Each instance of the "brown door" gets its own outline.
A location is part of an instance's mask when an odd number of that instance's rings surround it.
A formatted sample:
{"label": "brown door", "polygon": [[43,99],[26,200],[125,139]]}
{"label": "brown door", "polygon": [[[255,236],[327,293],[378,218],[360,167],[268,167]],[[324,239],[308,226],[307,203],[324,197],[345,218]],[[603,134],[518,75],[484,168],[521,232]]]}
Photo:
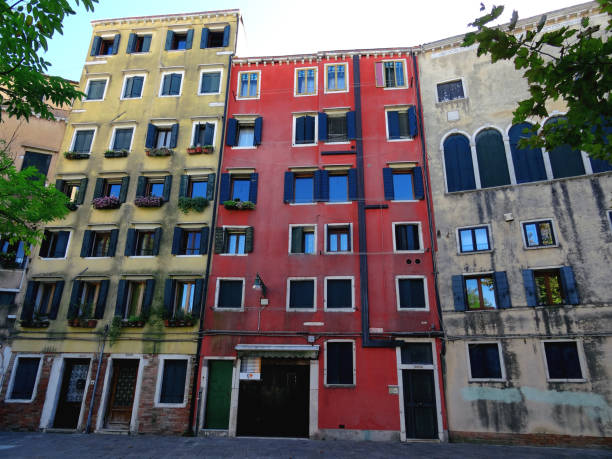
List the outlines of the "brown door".
{"label": "brown door", "polygon": [[110,395],[106,419],[106,427],[110,428],[129,429],[131,418],[139,361],[132,360],[117,359],[113,361],[112,376],[110,390]]}
{"label": "brown door", "polygon": [[85,359],[66,359],[59,399],[53,425],[56,428],[76,429],[80,413],[86,386],[87,375],[89,367],[89,360]]}

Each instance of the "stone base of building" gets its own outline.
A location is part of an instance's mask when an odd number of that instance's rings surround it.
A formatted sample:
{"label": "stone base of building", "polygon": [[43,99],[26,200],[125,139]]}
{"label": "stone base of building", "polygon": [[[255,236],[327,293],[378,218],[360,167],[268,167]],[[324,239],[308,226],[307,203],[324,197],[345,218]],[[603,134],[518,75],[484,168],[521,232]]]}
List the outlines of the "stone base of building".
{"label": "stone base of building", "polygon": [[612,448],[612,437],[576,436],[541,433],[526,434],[504,433],[479,432],[453,431],[449,431],[450,442],[477,442],[512,445],[533,446],[564,447],[595,448]]}
{"label": "stone base of building", "polygon": [[400,431],[368,430],[338,429],[320,429],[317,433],[311,437],[312,439],[323,440],[341,440],[364,441],[400,441]]}

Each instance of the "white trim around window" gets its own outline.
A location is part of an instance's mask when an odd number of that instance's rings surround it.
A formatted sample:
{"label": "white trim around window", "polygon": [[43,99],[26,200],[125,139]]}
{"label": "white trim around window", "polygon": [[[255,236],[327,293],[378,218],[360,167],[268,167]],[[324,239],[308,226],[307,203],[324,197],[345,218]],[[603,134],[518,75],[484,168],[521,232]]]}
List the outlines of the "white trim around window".
{"label": "white trim around window", "polygon": [[[15,358],[13,365],[9,382],[7,388],[6,396],[4,402],[7,403],[31,403],[36,398],[38,385],[42,371],[42,367],[45,357],[43,354],[17,354]],[[22,358],[39,358],[38,368],[35,381],[32,392],[32,395],[30,399],[16,399],[12,398],[12,394],[14,385],[14,379],[15,379],[19,361]]]}
{"label": "white trim around window", "polygon": [[[423,239],[422,223],[419,221],[406,221],[402,222],[392,222],[392,231],[393,253],[425,253]],[[419,241],[420,250],[398,250],[396,246],[396,237],[395,235],[396,225],[417,225],[418,229]]]}
{"label": "white trim around window", "polygon": [[[457,101],[468,100],[468,95],[467,86],[464,77],[454,77],[452,78],[446,79],[442,81],[437,81],[434,88],[436,104],[442,104],[449,103]],[[438,85],[448,83],[454,82],[457,81],[461,81],[464,97],[460,98],[442,101],[438,100]]]}
{"label": "white trim around window", "polygon": [[[261,90],[261,82],[262,74],[261,70],[246,70],[238,72],[237,79],[236,100],[251,100],[260,98]],[[241,74],[246,73],[250,74],[253,73],[258,73],[256,96],[240,96],[240,92]]]}
{"label": "white trim around window", "polygon": [[[501,342],[499,341],[490,340],[488,341],[465,341],[465,346],[466,356],[468,375],[468,382],[495,382],[506,381],[506,375],[505,364],[503,356]],[[469,346],[471,344],[496,344],[498,350],[499,356],[499,360],[501,372],[501,378],[476,378],[472,377],[471,363],[470,359]]]}
{"label": "white trim around window", "polygon": [[[429,297],[428,292],[427,277],[422,275],[396,275],[395,278],[396,300],[397,311],[401,311],[402,312],[407,311],[411,312],[429,311]],[[423,279],[423,286],[425,303],[425,307],[408,308],[404,308],[400,307],[400,298],[399,281],[403,279]]]}
{"label": "white trim around window", "polygon": [[196,126],[207,123],[214,124],[214,130],[212,146],[215,147],[217,144],[218,124],[217,120],[212,118],[208,119],[203,118],[192,122],[192,128],[189,140],[189,145],[193,145],[195,136]]}
{"label": "white trim around window", "polygon": [[97,126],[92,125],[90,126],[82,127],[74,129],[70,145],[70,147],[69,151],[74,151],[74,147],[76,142],[77,132],[82,131],[88,131],[92,130],[94,131],[90,145],[88,154],[89,153],[90,155],[94,144],[97,132]]}
{"label": "white trim around window", "polygon": [[[325,239],[323,242],[323,253],[327,255],[346,255],[353,254],[353,223],[327,223],[323,229]],[[345,227],[348,226],[349,230],[349,250],[346,252],[329,252],[327,245],[328,240],[327,237],[327,232],[328,228],[341,227]]]}
{"label": "white trim around window", "polygon": [[[299,113],[293,113],[292,122],[292,147],[305,147],[316,146],[318,142],[318,112],[301,112]],[[314,142],[306,144],[295,144],[296,128],[296,119],[306,115],[314,117],[315,128],[314,133]]]}
{"label": "white trim around window", "polygon": [[[184,85],[185,77],[185,70],[170,70],[161,72],[159,89],[158,93],[158,97],[162,98],[175,97],[180,97],[182,94],[182,89]],[[162,94],[164,83],[164,79],[165,75],[169,75],[170,74],[181,74],[181,82],[178,95],[164,95]],[[183,49],[179,51],[184,51]]]}
{"label": "white trim around window", "polygon": [[[324,311],[329,312],[354,312],[356,308],[355,307],[355,276],[327,276],[323,278],[324,282]],[[328,280],[351,280],[351,308],[328,308],[327,301],[327,284]]]}
{"label": "white trim around window", "polygon": [[[179,354],[175,355],[167,354],[169,355],[158,355],[158,368],[155,393],[154,404],[155,407],[168,408],[183,408],[187,406],[188,393],[191,367],[191,358],[188,356]],[[164,403],[160,401],[165,362],[167,360],[184,360],[187,362],[184,389],[183,403]]]}
{"label": "white trim around window", "polygon": [[[553,217],[543,217],[538,219],[522,220],[520,222],[520,229],[523,246],[523,250],[535,250],[552,248],[559,247],[559,240],[558,236],[559,232],[557,230],[555,220]],[[525,225],[532,223],[545,222],[550,220],[554,240],[555,244],[549,245],[528,246],[525,234]]]}
{"label": "white trim around window", "polygon": [[[204,68],[200,70],[198,81],[197,95],[205,95],[203,96],[216,95],[221,94],[221,90],[223,82],[223,67],[214,68]],[[206,73],[220,73],[219,82],[219,87],[217,92],[205,93],[201,93],[202,81],[202,76]]]}
{"label": "white trim around window", "polygon": [[[317,229],[317,224],[309,224],[289,224],[288,249],[288,255],[318,255],[318,247],[317,242],[318,244]],[[294,227],[302,227],[304,228],[313,229],[314,237],[314,253],[291,253],[292,241],[292,231]]]}
{"label": "white trim around window", "polygon": [[[477,224],[459,227],[455,228],[455,232],[457,248],[457,255],[463,256],[464,255],[470,255],[493,252],[493,243],[491,225],[487,223],[488,224]],[[489,249],[485,250],[477,250],[462,252],[461,249],[461,245],[460,230],[471,230],[480,229],[486,227],[489,246]]]}
{"label": "white trim around window", "polygon": [[[124,75],[120,96],[120,100],[135,100],[142,99],[145,88],[145,86],[147,75],[146,73],[132,73]],[[127,79],[133,77],[137,77],[139,76],[143,77],[143,83],[140,97],[124,97],[125,88],[127,83]],[[131,53],[134,54],[140,54],[138,53]]]}
{"label": "white trim around window", "polygon": [[[564,382],[568,383],[575,382],[587,382],[588,380],[586,360],[582,340],[576,339],[546,339],[540,341],[540,349],[541,349],[546,378],[547,382]],[[576,344],[576,346],[582,378],[570,379],[554,379],[550,377],[545,347],[545,344],[550,342],[572,342]]]}
{"label": "white trim around window", "polygon": [[[294,97],[301,97],[314,96],[318,95],[318,66],[309,66],[307,67],[296,67],[294,70]],[[315,69],[314,84],[314,93],[298,93],[298,71],[303,70],[305,71],[310,70]],[[307,71],[305,76],[307,79]],[[306,88],[307,86],[307,80],[306,82]]]}
{"label": "white trim around window", "polygon": [[[324,387],[352,387],[356,386],[356,345],[355,340],[345,339],[331,339],[324,342]],[[353,357],[353,384],[329,384],[327,381],[327,369],[328,365],[327,358],[327,344],[331,342],[348,342],[352,343]]]}
{"label": "white trim around window", "polygon": [[[385,106],[385,119],[386,141],[389,142],[410,142],[415,140],[415,137],[410,137],[395,139],[390,139],[389,134],[389,129],[388,112],[399,112],[406,111],[410,109],[411,105],[394,105],[390,106]],[[387,89],[402,89],[400,88],[384,88]]]}
{"label": "white trim around window", "polygon": [[108,149],[113,150],[113,146],[115,141],[116,131],[119,129],[132,129],[132,133],[130,141],[130,146],[128,150],[129,151],[131,152],[132,150],[135,134],[136,129],[136,125],[134,124],[129,124],[125,125],[119,125],[113,126],[113,129]]}
{"label": "white trim around window", "polygon": [[[349,91],[349,77],[348,62],[338,61],[340,62],[331,62],[324,64],[324,73],[323,77],[324,81],[324,94],[331,93],[329,94],[340,93],[344,93]],[[328,66],[337,66],[344,65],[345,69],[345,89],[338,89],[332,90],[328,89],[327,70]]]}
{"label": "white trim around window", "polygon": [[[222,311],[243,312],[245,308],[245,289],[246,279],[243,277],[217,277],[216,282],[215,296],[214,309],[218,311]],[[218,307],[218,303],[220,290],[220,280],[238,281],[242,281],[241,306],[240,308],[226,308]]]}
{"label": "white trim around window", "polygon": [[70,248],[71,241],[74,234],[73,229],[69,228],[43,228],[43,232],[45,231],[54,232],[65,231],[69,232],[68,242],[67,240],[66,245],[65,253],[63,257],[44,257],[40,256],[40,251],[41,245],[38,246],[38,255],[41,260],[66,260],[67,258],[68,252]]}
{"label": "white trim around window", "polygon": [[[88,78],[84,92],[86,95],[82,100],[82,102],[100,102],[104,101],[106,96],[109,85],[110,80],[110,76],[106,76],[104,77],[94,77]],[[87,95],[89,90],[90,83],[93,81],[102,81],[102,79],[106,81],[103,94],[101,99],[87,99]]]}
{"label": "white trim around window", "polygon": [[[286,284],[286,312],[315,312],[317,308],[317,277],[288,277]],[[307,280],[312,280],[314,289],[313,294],[313,304],[312,308],[290,308],[290,287],[291,281],[305,281]]]}

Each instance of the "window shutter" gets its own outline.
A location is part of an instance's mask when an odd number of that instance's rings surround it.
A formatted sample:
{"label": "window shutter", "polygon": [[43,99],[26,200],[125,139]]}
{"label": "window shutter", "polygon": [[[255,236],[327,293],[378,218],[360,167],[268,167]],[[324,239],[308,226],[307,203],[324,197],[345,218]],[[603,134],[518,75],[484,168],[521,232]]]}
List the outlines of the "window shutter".
{"label": "window shutter", "polygon": [[151,41],[152,37],[151,35],[145,35],[143,38],[142,50],[143,54],[145,52],[149,52],[150,48]]}
{"label": "window shutter", "polygon": [[119,316],[119,317],[123,318],[125,314],[125,310],[127,293],[127,280],[121,279],[118,284],[117,299],[115,311],[115,316]]}
{"label": "window shutter", "polygon": [[182,75],[177,73],[176,73],[170,75],[170,94],[172,95],[176,95],[180,94]]}
{"label": "window shutter", "polygon": [[289,171],[285,172],[284,183],[284,194],[283,199],[284,203],[288,203],[293,202],[294,198],[294,173]]}
{"label": "window shutter", "polygon": [[199,123],[195,125],[193,136],[192,145],[199,146],[201,145],[200,136],[200,132],[202,127],[203,126]]}
{"label": "window shutter", "polygon": [[159,254],[159,250],[161,241],[162,233],[162,229],[163,228],[159,227],[155,229],[154,241],[153,248],[152,253],[153,251],[153,256],[157,256]]}
{"label": "window shutter", "polygon": [[230,32],[230,27],[231,26],[227,25],[224,27],[223,36],[223,47],[225,47],[229,46]]}
{"label": "window shutter", "polygon": [[136,38],[136,34],[134,33],[130,33],[127,46],[126,53],[129,54],[133,52],[134,44]]}
{"label": "window shutter", "polygon": [[384,75],[383,62],[376,62],[375,65],[375,73],[376,87],[383,87],[385,86],[384,81]]}
{"label": "window shutter", "polygon": [[205,123],[204,128],[204,137],[203,139],[204,145],[208,145],[212,146],[214,142],[214,135],[215,125],[211,123]]}
{"label": "window shutter", "polygon": [[291,230],[291,253],[304,253],[303,240],[303,227],[293,227]]}
{"label": "window shutter", "polygon": [[329,175],[328,171],[324,170],[316,170],[314,176],[314,197],[315,201],[329,201]]}
{"label": "window shutter", "polygon": [[237,126],[238,124],[236,119],[231,117],[228,121],[226,139],[226,145],[231,146],[235,146],[236,144]]}
{"label": "window shutter", "polygon": [[318,134],[318,139],[321,141],[327,141],[327,114],[323,112],[319,112],[321,113],[318,113],[318,127],[319,125]]}
{"label": "window shutter", "polygon": [[90,56],[95,56],[99,54],[100,44],[101,46],[101,37],[97,36],[95,38],[94,36],[92,47],[90,52]]}
{"label": "window shutter", "polygon": [[208,253],[208,241],[210,230],[211,229],[207,226],[206,226],[201,229],[200,248],[200,254],[203,255]]}
{"label": "window shutter", "polygon": [[179,254],[180,250],[180,245],[183,233],[183,229],[179,227],[175,227],[174,230],[172,246],[171,250],[171,254],[175,255]]}
{"label": "window shutter", "polygon": [[147,128],[147,132],[146,136],[145,145],[146,148],[154,148],[155,144],[156,129],[155,125],[149,123]]}
{"label": "window shutter", "polygon": [[424,189],[423,176],[423,172],[421,167],[413,167],[413,188],[415,200],[416,199],[420,200],[424,199]]}
{"label": "window shutter", "polygon": [[101,197],[103,192],[104,182],[105,182],[103,178],[97,178],[96,181],[93,198],[97,198]]}
{"label": "window shutter", "polygon": [[112,54],[115,55],[119,52],[118,51],[121,35],[120,34],[116,34],[114,37],[114,39],[112,49]]}
{"label": "window shutter", "polygon": [[78,205],[83,204],[86,191],[88,183],[88,178],[84,178],[80,180],[79,190],[76,199],[76,204]]}
{"label": "window shutter", "polygon": [[245,243],[245,252],[250,254],[253,250],[254,236],[254,227],[250,226],[246,228]]}
{"label": "window shutter", "polygon": [[258,173],[252,173],[250,178],[249,197],[249,201],[255,203],[257,202],[258,186]]}
{"label": "window shutter", "polygon": [[93,232],[90,230],[85,230],[84,232],[81,250],[80,255],[82,257],[87,257],[90,251]]}
{"label": "window shutter", "polygon": [[124,92],[123,96],[124,98],[128,97],[132,97],[132,93],[134,81],[135,77],[131,77],[127,78]]}
{"label": "window shutter", "polygon": [[164,180],[163,199],[165,202],[169,201],[171,190],[172,179],[172,175],[167,175]]}
{"label": "window shutter", "polygon": [[390,168],[383,168],[383,176],[384,194],[385,200],[394,200],[393,172],[394,171]]}
{"label": "window shutter", "polygon": [[188,188],[189,182],[189,176],[187,175],[181,175],[180,181],[179,192],[179,198],[182,197],[186,197],[187,195]]}
{"label": "window shutter", "polygon": [[536,287],[534,274],[533,270],[526,269],[522,271],[523,280],[526,298],[527,306],[535,307],[537,304]]}
{"label": "window shutter", "polygon": [[296,118],[295,123],[295,143],[297,144],[304,143],[305,137],[305,116],[301,116]]}
{"label": "window shutter", "polygon": [[193,29],[189,29],[187,33],[186,40],[186,44],[185,49],[188,50],[192,48],[194,31]]}
{"label": "window shutter", "polygon": [[222,203],[230,199],[230,184],[231,186],[230,178],[230,174],[228,173],[223,173],[222,175],[221,173],[220,193],[220,197],[219,199],[221,203]]}
{"label": "window shutter", "polygon": [[201,40],[200,47],[202,49],[206,49],[207,47],[208,40],[209,30],[208,28],[202,28]]}
{"label": "window shutter", "polygon": [[172,125],[171,132],[170,144],[169,147],[172,148],[176,148],[177,146],[178,137],[179,129],[179,125],[180,124],[176,123]]}
{"label": "window shutter", "polygon": [[306,143],[312,143],[316,142],[315,135],[315,117],[313,116],[305,116],[305,133],[304,135]]}
{"label": "window shutter", "polygon": [[66,282],[62,280],[55,283],[55,289],[51,305],[51,308],[48,314],[49,319],[56,320],[59,309],[64,286]]}
{"label": "window shutter", "polygon": [[254,146],[261,145],[263,117],[259,117],[258,116],[255,120],[254,131]]}
{"label": "window shutter", "polygon": [[73,318],[76,314],[78,310],[79,306],[78,300],[81,290],[82,282],[78,280],[74,280],[73,283],[68,312],[67,314],[67,318]]}
{"label": "window shutter", "polygon": [[139,176],[137,182],[136,196],[138,197],[141,196],[145,196],[144,195],[146,189],[147,181],[147,177],[143,176]]}
{"label": "window shutter", "polygon": [[150,311],[153,299],[154,292],[155,286],[155,279],[146,279],[145,289],[141,311],[141,316],[148,318],[150,314]]}
{"label": "window shutter", "polygon": [[225,232],[223,228],[218,226],[215,230],[214,252],[218,254],[223,253],[225,242]]}
{"label": "window shutter", "polygon": [[70,231],[58,231],[57,234],[57,239],[55,249],[53,256],[55,258],[62,258],[66,256],[67,246],[70,234]]}
{"label": "window shutter", "polygon": [[565,303],[575,305],[580,304],[578,292],[573,271],[572,266],[564,266],[560,268],[560,274],[563,291],[565,298]]}
{"label": "window shutter", "polygon": [[63,192],[65,181],[60,179],[57,179],[55,185],[55,187],[58,191]]}
{"label": "window shutter", "polygon": [[470,142],[464,135],[458,134],[452,134],[445,140],[443,145],[444,151],[444,159],[448,192],[461,191],[463,190],[476,189]]}
{"label": "window shutter", "polygon": [[164,298],[164,305],[168,319],[169,318],[173,317],[174,295],[176,284],[173,279],[166,279],[165,283]]}
{"label": "window shutter", "polygon": [[387,111],[388,129],[388,133],[389,139],[400,139],[399,113],[396,111]]}
{"label": "window shutter", "polygon": [[405,231],[404,235],[406,239],[405,240],[405,247],[409,250],[418,250],[421,248],[419,247],[420,241],[418,235],[418,226],[412,224],[404,226]]}
{"label": "window shutter", "polygon": [[109,284],[110,280],[102,280],[100,284],[100,288],[96,305],[95,309],[94,318],[97,319],[103,319],[104,315],[106,302],[108,293]]}
{"label": "window shutter", "polygon": [[349,200],[354,201],[358,199],[358,182],[357,169],[353,168],[348,170],[348,188]]}
{"label": "window shutter", "polygon": [[507,277],[506,272],[494,272],[495,289],[497,293],[499,308],[505,309],[511,307],[511,299]]}
{"label": "window shutter", "polygon": [[169,30],[168,29],[167,33],[165,45],[165,50],[169,50],[171,49],[174,33],[173,31]]}
{"label": "window shutter", "polygon": [[126,198],[128,190],[130,178],[129,176],[124,176],[122,179],[122,183],[119,197],[120,203],[124,203],[126,200]]}
{"label": "window shutter", "polygon": [[127,232],[126,243],[125,252],[125,256],[133,256],[134,254],[136,234],[136,230],[132,228],[129,228]]}
{"label": "window shutter", "polygon": [[216,173],[212,173],[208,175],[208,177],[206,195],[206,199],[210,201],[214,201],[214,193],[216,185]]}
{"label": "window shutter", "polygon": [[114,257],[115,255],[118,239],[119,229],[115,229],[111,230],[110,238],[108,250],[108,256],[110,257]]}
{"label": "window shutter", "polygon": [[456,311],[466,311],[466,300],[464,292],[464,285],[463,276],[459,275],[453,275],[452,278],[452,287],[454,303],[454,307]]}
{"label": "window shutter", "polygon": [[204,279],[198,279],[195,281],[194,298],[192,312],[192,316],[197,319],[199,319],[203,301]]}
{"label": "window shutter", "polygon": [[417,119],[416,110],[414,106],[413,106],[408,109],[408,112],[409,135],[413,138],[417,136],[418,130],[418,126]]}
{"label": "window shutter", "polygon": [[167,74],[163,76],[162,95],[169,95],[170,93],[171,82],[172,78],[171,79],[172,74]]}
{"label": "window shutter", "polygon": [[356,138],[356,112],[354,111],[350,111],[346,113],[347,131],[347,136],[349,140],[355,140]]}
{"label": "window shutter", "polygon": [[30,281],[27,287],[23,305],[20,318],[22,320],[31,320],[32,316],[34,304],[33,305],[34,299],[34,294],[37,284],[38,283],[34,281]]}

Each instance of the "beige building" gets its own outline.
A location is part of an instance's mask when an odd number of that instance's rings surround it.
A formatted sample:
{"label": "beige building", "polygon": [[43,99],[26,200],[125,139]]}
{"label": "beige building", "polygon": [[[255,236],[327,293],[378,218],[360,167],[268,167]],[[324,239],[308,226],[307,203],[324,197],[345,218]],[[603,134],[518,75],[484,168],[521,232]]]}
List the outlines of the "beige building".
{"label": "beige building", "polygon": [[[528,97],[527,83],[508,60],[492,64],[489,57],[477,57],[475,48],[462,48],[460,36],[424,45],[419,58],[422,99],[437,235],[438,285],[446,335],[445,380],[450,440],[477,439],[553,444],[609,444],[612,433],[612,337],[612,292],[610,285],[612,258],[612,166],[567,147],[553,151],[521,150],[517,144],[525,126],[512,126],[512,113],[520,99]],[[585,15],[598,24],[608,21],[593,2],[549,13],[544,31],[578,23]],[[517,32],[536,26],[539,16],[519,21]],[[552,118],[563,115],[564,106],[560,103],[550,107]]]}

